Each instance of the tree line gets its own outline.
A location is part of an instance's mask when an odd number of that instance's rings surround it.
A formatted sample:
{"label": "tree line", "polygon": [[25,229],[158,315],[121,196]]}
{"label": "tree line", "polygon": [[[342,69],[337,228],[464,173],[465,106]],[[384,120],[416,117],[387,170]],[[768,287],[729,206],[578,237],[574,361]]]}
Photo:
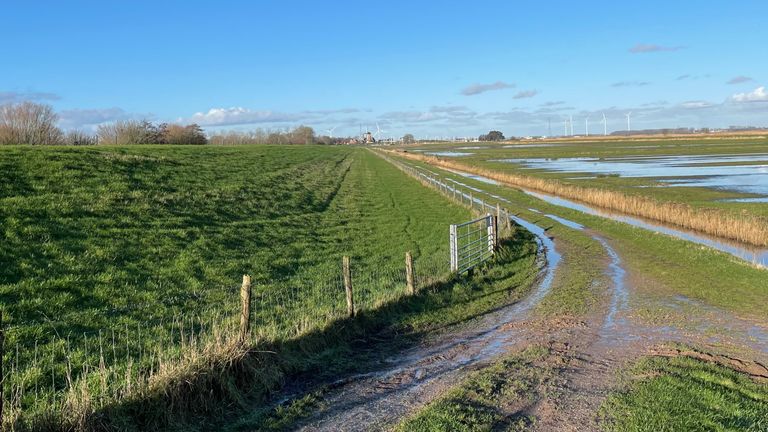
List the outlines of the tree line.
{"label": "tree line", "polygon": [[303,126],[277,131],[258,129],[251,131],[231,131],[217,132],[208,136],[198,124],[185,125],[170,123],[154,123],[147,120],[123,120],[99,125],[94,133],[77,130],[64,131],[57,126],[59,118],[51,106],[30,102],[0,105],[0,145],[24,144],[35,145],[94,145],[98,144],[115,145],[142,144],[190,144],[195,145],[210,144],[227,145],[250,144],[338,144],[343,143],[344,139],[325,136],[317,136],[311,127]]}

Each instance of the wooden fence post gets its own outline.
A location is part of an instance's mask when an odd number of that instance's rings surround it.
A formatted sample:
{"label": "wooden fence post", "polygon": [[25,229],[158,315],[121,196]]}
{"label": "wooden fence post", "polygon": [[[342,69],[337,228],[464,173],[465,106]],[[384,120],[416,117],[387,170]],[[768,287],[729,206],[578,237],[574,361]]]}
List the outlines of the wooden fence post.
{"label": "wooden fence post", "polygon": [[406,275],[406,280],[408,293],[412,296],[416,292],[414,283],[413,262],[412,254],[409,250],[405,255]]}
{"label": "wooden fence post", "polygon": [[251,316],[250,304],[251,302],[251,277],[248,275],[243,275],[243,279],[241,289],[241,307],[242,305],[240,324],[240,343],[245,343],[250,332]]}
{"label": "wooden fence post", "polygon": [[347,309],[347,313],[350,318],[355,316],[355,311],[354,304],[352,282],[351,273],[350,258],[347,256],[343,256],[343,277],[344,285],[346,293]]}

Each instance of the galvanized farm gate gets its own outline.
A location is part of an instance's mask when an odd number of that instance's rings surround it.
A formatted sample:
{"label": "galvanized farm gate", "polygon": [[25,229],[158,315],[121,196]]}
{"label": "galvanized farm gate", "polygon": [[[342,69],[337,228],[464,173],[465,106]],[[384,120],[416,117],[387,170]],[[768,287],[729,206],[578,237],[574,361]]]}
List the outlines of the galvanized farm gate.
{"label": "galvanized farm gate", "polygon": [[489,214],[464,223],[450,225],[450,239],[451,271],[461,273],[469,270],[491,258],[495,252],[498,240],[498,221],[494,215]]}

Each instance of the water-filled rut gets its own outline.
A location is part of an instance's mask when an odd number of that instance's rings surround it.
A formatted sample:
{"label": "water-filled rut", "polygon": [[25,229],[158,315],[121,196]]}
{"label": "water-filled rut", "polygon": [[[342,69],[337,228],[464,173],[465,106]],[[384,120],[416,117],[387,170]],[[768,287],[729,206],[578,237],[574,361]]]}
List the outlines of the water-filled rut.
{"label": "water-filled rut", "polygon": [[543,229],[521,218],[513,217],[515,222],[535,235],[538,248],[539,277],[533,290],[525,299],[480,317],[470,324],[447,332],[434,343],[406,350],[387,359],[388,367],[378,371],[346,378],[332,386],[324,401],[328,409],[319,411],[303,422],[299,430],[369,430],[391,424],[418,407],[422,406],[444,390],[456,384],[473,366],[488,362],[499,356],[523,337],[521,330],[512,328],[509,324],[522,321],[529,317],[529,313],[550,290],[561,256],[555,244],[545,233]]}

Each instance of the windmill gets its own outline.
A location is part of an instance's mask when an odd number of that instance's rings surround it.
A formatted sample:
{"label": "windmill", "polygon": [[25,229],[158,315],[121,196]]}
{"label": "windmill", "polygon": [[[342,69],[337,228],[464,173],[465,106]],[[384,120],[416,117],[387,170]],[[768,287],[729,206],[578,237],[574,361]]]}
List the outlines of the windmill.
{"label": "windmill", "polygon": [[626,114],[627,122],[627,131],[630,132],[631,132],[631,116],[632,112],[630,112]]}
{"label": "windmill", "polygon": [[589,134],[589,120],[590,116],[588,114],[587,117],[585,119],[585,134],[588,138]]}
{"label": "windmill", "polygon": [[568,134],[568,118],[564,119],[564,135],[562,136],[567,136]]}
{"label": "windmill", "polygon": [[333,138],[333,133],[338,126],[335,126],[331,128],[326,130],[327,131],[330,138]]}
{"label": "windmill", "polygon": [[604,113],[602,113],[603,122],[604,128],[604,135],[607,136],[607,121],[606,117]]}

